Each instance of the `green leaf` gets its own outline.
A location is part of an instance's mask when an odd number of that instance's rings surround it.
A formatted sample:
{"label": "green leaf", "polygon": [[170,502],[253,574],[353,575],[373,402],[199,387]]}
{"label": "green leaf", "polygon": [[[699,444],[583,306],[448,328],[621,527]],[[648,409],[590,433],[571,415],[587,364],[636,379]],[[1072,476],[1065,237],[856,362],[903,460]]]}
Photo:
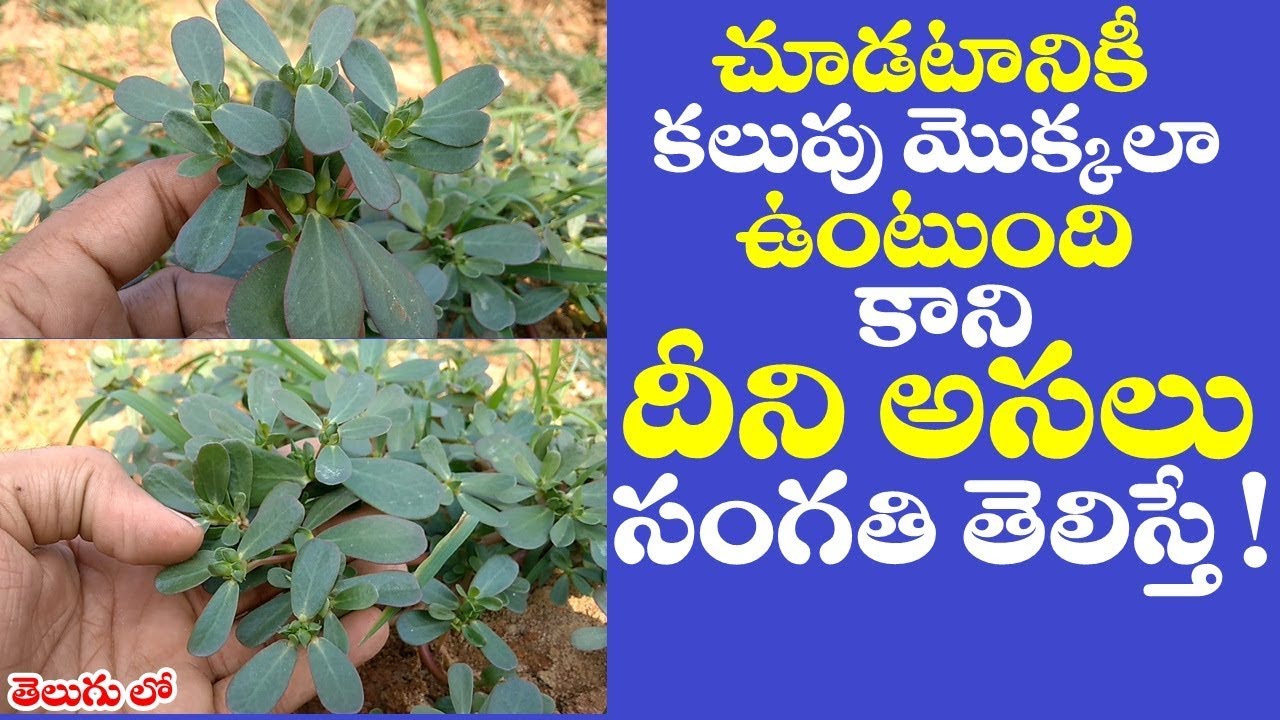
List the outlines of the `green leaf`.
{"label": "green leaf", "polygon": [[158,464],[150,467],[142,478],[142,487],[154,498],[166,506],[180,512],[194,515],[198,512],[196,496],[192,482],[175,469],[166,465]]}
{"label": "green leaf", "polygon": [[183,177],[193,178],[200,177],[218,168],[222,163],[224,159],[216,155],[192,155],[181,162],[177,169],[177,173]]}
{"label": "green leaf", "polygon": [[284,190],[302,195],[310,194],[315,188],[315,180],[312,175],[302,170],[291,168],[278,168],[271,174],[271,181]]}
{"label": "green leaf", "polygon": [[437,173],[454,174],[464,172],[477,164],[483,152],[483,143],[461,148],[453,147],[424,138],[420,138],[403,147],[389,150],[385,156],[389,160],[400,161],[419,168]]}
{"label": "green leaf", "polygon": [[410,126],[409,130],[415,134],[448,146],[461,148],[471,146],[483,141],[489,132],[491,120],[488,114],[479,110],[470,110],[449,115],[440,116],[432,115],[421,117]]}
{"label": "green leaf", "polygon": [[279,119],[271,113],[255,106],[236,103],[226,103],[215,110],[212,115],[213,122],[228,140],[238,148],[252,155],[265,156],[275,151],[285,143],[287,136],[280,123]]}
{"label": "green leaf", "polygon": [[307,514],[302,526],[313,532],[322,525],[356,502],[358,498],[348,489],[342,487],[322,495],[313,502],[308,509]]}
{"label": "green leaf", "polygon": [[347,377],[342,383],[332,399],[328,415],[330,421],[337,424],[344,423],[365,411],[373,400],[376,392],[376,387],[373,377],[362,372]]}
{"label": "green leaf", "polygon": [[555,547],[566,547],[572,544],[575,538],[575,521],[570,515],[565,515],[556,520],[551,529],[549,535],[552,542]]}
{"label": "green leaf", "polygon": [[264,502],[267,495],[279,484],[288,482],[301,486],[307,482],[305,470],[296,462],[275,452],[252,446],[254,478],[250,504],[256,506]]}
{"label": "green leaf", "polygon": [[211,577],[209,565],[215,561],[214,552],[210,550],[200,550],[191,558],[181,563],[166,568],[158,573],[154,583],[157,591],[168,596],[184,592],[199,586]]}
{"label": "green leaf", "polygon": [[323,636],[345,653],[349,651],[349,637],[346,630],[338,616],[332,612],[325,615],[323,626]]}
{"label": "green leaf", "polygon": [[236,238],[236,232],[243,210],[247,182],[229,186],[224,185],[214,189],[180,231],[174,245],[174,259],[181,266],[194,272],[212,272],[224,263],[230,254]]}
{"label": "green leaf", "polygon": [[490,277],[483,276],[478,278],[465,278],[465,288],[470,294],[470,307],[477,321],[483,326],[491,330],[499,331],[511,326],[515,322],[516,316],[514,304],[503,287]]}
{"label": "green leaf", "polygon": [[570,638],[571,644],[577,649],[584,652],[589,652],[601,650],[607,648],[607,631],[605,627],[583,627],[573,631]]}
{"label": "green leaf", "polygon": [[244,0],[219,0],[215,9],[215,15],[224,35],[251,60],[268,71],[273,76],[279,73],[280,69],[288,63],[288,59],[280,42],[260,14]]}
{"label": "green leaf", "polygon": [[292,483],[282,483],[276,485],[267,495],[258,509],[257,513],[244,533],[238,548],[241,554],[246,560],[255,558],[263,553],[288,540],[301,525],[305,512],[303,506],[298,500],[301,487]]}
{"label": "green leaf", "polygon": [[346,556],[381,564],[395,564],[408,562],[418,557],[426,550],[427,542],[422,527],[416,523],[395,517],[374,515],[352,519],[330,528],[317,537],[334,542]]}
{"label": "green leaf", "polygon": [[277,118],[292,124],[294,115],[294,98],[292,92],[284,84],[277,80],[265,80],[256,87],[253,97],[253,105],[271,114]]}
{"label": "green leaf", "polygon": [[350,714],[360,711],[364,702],[364,693],[360,678],[354,666],[344,652],[326,638],[321,637],[312,640],[308,649],[308,658],[311,671],[321,703],[332,713]]}
{"label": "green leaf", "polygon": [[188,652],[195,657],[208,657],[220,650],[230,636],[240,593],[239,585],[231,580],[227,580],[219,587],[194,624],[187,646]]}
{"label": "green leaf", "polygon": [[341,154],[351,173],[357,189],[364,201],[377,210],[387,210],[400,201],[400,186],[387,163],[362,140],[354,140],[345,148],[341,150]]}
{"label": "green leaf", "polygon": [[336,338],[354,338],[361,334],[364,312],[358,275],[342,239],[332,221],[312,211],[307,216],[286,284],[284,296],[286,322],[293,337]]}
{"label": "green leaf", "polygon": [[532,263],[527,265],[513,266],[508,266],[506,271],[509,276],[525,277],[546,282],[555,282],[601,284],[607,283],[607,272],[603,270],[570,266],[558,265],[550,263]]}
{"label": "green leaf", "polygon": [[284,315],[284,292],[293,253],[285,248],[275,253],[253,266],[237,283],[228,302],[227,319],[229,334],[234,337],[249,338],[278,338],[289,337]]}
{"label": "green leaf", "polygon": [[95,73],[60,63],[58,63],[59,67],[105,88],[113,91],[118,87],[118,83],[111,79]]}
{"label": "green leaf", "polygon": [[154,428],[159,431],[177,447],[182,447],[191,439],[191,435],[185,430],[179,422],[151,401],[130,390],[118,390],[111,393],[110,397],[136,411]]}
{"label": "green leaf", "polygon": [[[282,639],[253,656],[236,674],[227,688],[227,705],[231,712],[261,714],[270,712],[284,695],[297,660],[297,651],[289,641]],[[224,3],[230,0],[221,0],[219,7]]]}
{"label": "green leaf", "polygon": [[479,592],[481,597],[496,597],[506,590],[515,580],[519,573],[519,565],[508,555],[495,555],[487,560],[477,572],[470,586],[470,590]]}
{"label": "green leaf", "polygon": [[131,76],[122,80],[116,88],[114,94],[115,103],[125,113],[141,121],[149,123],[161,122],[166,113],[173,110],[182,111],[192,111],[192,101],[187,94],[169,87],[151,78],[139,76]]}
{"label": "green leaf", "polygon": [[425,291],[409,271],[384,248],[355,224],[342,222],[339,226],[351,260],[354,264],[366,311],[381,335],[391,338],[434,338],[437,332],[437,320],[434,306],[427,297]]}
{"label": "green leaf", "polygon": [[286,591],[277,595],[245,615],[237,625],[235,633],[238,641],[247,647],[255,647],[267,641],[292,619],[291,592]]}
{"label": "green leaf", "polygon": [[377,594],[377,604],[394,607],[409,607],[418,603],[422,597],[421,589],[416,579],[411,573],[404,571],[384,571],[342,580],[337,583],[336,590],[341,591],[358,582],[365,583],[374,588]]}
{"label": "green leaf", "polygon": [[352,476],[352,461],[342,448],[336,445],[327,445],[317,455],[315,470],[316,479],[324,485],[342,485]]}
{"label": "green leaf", "polygon": [[508,677],[497,684],[489,695],[482,714],[540,714],[545,712],[542,694],[535,685],[517,677]]}
{"label": "green leaf", "polygon": [[439,507],[442,485],[432,474],[420,466],[401,460],[386,458],[364,458],[351,460],[351,473],[344,485],[363,501],[388,514],[409,519],[424,519],[435,514]]}
{"label": "green leaf", "polygon": [[441,637],[451,629],[451,622],[436,620],[421,610],[411,610],[402,613],[396,623],[396,629],[401,639],[406,643],[412,645],[424,645]]}
{"label": "green leaf", "polygon": [[213,138],[206,129],[195,117],[190,111],[171,110],[166,112],[162,120],[163,127],[168,137],[186,149],[194,153],[207,155],[215,152]]}
{"label": "green leaf", "polygon": [[306,543],[298,553],[293,565],[291,590],[293,614],[300,619],[314,619],[323,607],[335,584],[343,564],[343,553],[338,545],[325,539],[323,535]]}
{"label": "green leaf", "polygon": [[316,67],[326,68],[336,63],[341,58],[351,42],[356,28],[356,18],[354,12],[348,7],[337,5],[326,9],[316,18],[309,35],[309,42],[312,54],[312,59]]}
{"label": "green leaf", "polygon": [[492,65],[478,65],[463,70],[450,77],[425,96],[423,100],[424,106],[423,115],[438,116],[449,115],[471,110],[478,110],[488,105],[503,92],[503,82],[496,67]]}
{"label": "green leaf", "polygon": [[253,474],[252,453],[251,446],[243,440],[232,439],[220,442],[227,451],[229,462],[229,485],[228,494],[233,503],[238,494],[244,494],[246,501],[252,496]]}
{"label": "green leaf", "polygon": [[295,130],[306,148],[316,155],[327,155],[341,151],[352,143],[354,136],[346,109],[338,100],[319,86],[309,84],[298,87],[295,103]]}
{"label": "green leaf", "polygon": [[229,458],[226,448],[217,443],[210,443],[200,448],[194,467],[194,488],[197,496],[207,502],[227,505],[229,498]]}
{"label": "green leaf", "polygon": [[247,406],[253,419],[268,426],[273,425],[279,411],[275,398],[275,394],[281,387],[279,378],[273,370],[263,367],[258,367],[250,373],[247,383]]}
{"label": "green leaf", "polygon": [[541,251],[541,240],[531,227],[523,223],[489,225],[456,235],[453,242],[467,254],[472,257],[496,260],[508,265],[519,265],[532,262],[537,259]]}
{"label": "green leaf", "polygon": [[308,403],[297,395],[286,389],[282,388],[275,393],[276,406],[286,417],[313,429],[318,430],[322,429],[322,422],[320,418]]}
{"label": "green leaf", "polygon": [[481,522],[496,529],[505,526],[507,522],[500,512],[485,502],[471,495],[463,493],[456,498],[461,508],[468,514],[476,518]]}
{"label": "green leaf", "polygon": [[568,289],[558,286],[545,286],[531,289],[522,294],[515,302],[516,316],[516,324],[529,325],[539,322],[552,314],[568,300],[569,294]]}
{"label": "green leaf", "polygon": [[202,17],[192,17],[178,23],[171,31],[171,43],[178,66],[189,83],[202,82],[216,87],[224,80],[225,64],[221,36],[212,22]]}
{"label": "green leaf", "polygon": [[392,429],[392,421],[388,418],[383,416],[366,414],[343,424],[340,429],[340,436],[343,441],[352,440],[365,440],[384,435]]}
{"label": "green leaf", "polygon": [[353,611],[365,609],[373,606],[378,600],[378,593],[375,587],[367,583],[353,583],[335,592],[331,601],[331,606],[334,611]]}
{"label": "green leaf", "polygon": [[472,669],[464,663],[453,663],[448,670],[448,684],[451,702],[455,714],[471,714],[472,703],[474,690],[474,678]]}
{"label": "green leaf", "polygon": [[342,57],[342,67],[346,75],[357,88],[375,105],[382,110],[388,112],[392,111],[398,104],[398,95],[396,81],[390,64],[376,45],[366,39],[355,39],[348,47]]}
{"label": "green leaf", "polygon": [[509,543],[518,548],[531,550],[539,548],[547,543],[550,529],[555,519],[554,513],[546,506],[517,506],[501,511],[508,524],[498,529],[499,534]]}
{"label": "green leaf", "polygon": [[497,635],[489,626],[479,620],[471,622],[469,626],[485,640],[480,649],[487,660],[498,669],[511,671],[516,668],[518,661],[514,653],[502,638]]}

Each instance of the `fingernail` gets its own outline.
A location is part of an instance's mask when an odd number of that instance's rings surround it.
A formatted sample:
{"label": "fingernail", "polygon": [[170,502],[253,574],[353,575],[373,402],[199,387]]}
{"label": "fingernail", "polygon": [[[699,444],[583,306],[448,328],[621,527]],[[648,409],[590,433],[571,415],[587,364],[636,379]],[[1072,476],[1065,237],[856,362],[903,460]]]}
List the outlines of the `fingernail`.
{"label": "fingernail", "polygon": [[204,527],[201,521],[174,509],[166,507],[170,512],[186,521],[203,532]]}

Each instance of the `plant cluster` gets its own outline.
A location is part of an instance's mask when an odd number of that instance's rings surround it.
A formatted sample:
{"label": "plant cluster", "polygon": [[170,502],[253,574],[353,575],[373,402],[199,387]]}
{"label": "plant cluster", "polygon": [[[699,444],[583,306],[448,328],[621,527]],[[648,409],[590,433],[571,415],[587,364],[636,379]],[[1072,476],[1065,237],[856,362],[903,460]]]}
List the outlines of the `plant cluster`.
{"label": "plant cluster", "polygon": [[[550,584],[552,599],[563,604],[571,593],[594,596],[603,609],[606,600],[606,463],[602,397],[568,401],[585,378],[602,378],[599,360],[576,346],[570,358],[552,341],[549,360],[526,371],[520,348],[502,348],[509,363],[499,383],[490,376],[488,360],[461,347],[431,348],[437,358],[388,351],[385,341],[360,341],[354,354],[347,343],[326,344],[322,363],[288,342],[250,344],[241,349],[200,355],[175,372],[142,377],[124,371],[119,352],[99,351],[92,359],[98,393],[87,405],[81,423],[120,407],[137,414],[138,422],[119,435],[115,452],[122,462],[143,475],[143,487],[160,502],[200,520],[207,533],[197,555],[158,574],[155,586],[166,594],[202,587],[213,595],[189,637],[188,651],[201,658],[217,652],[234,633],[239,643],[260,649],[228,686],[228,704],[234,711],[265,712],[275,706],[303,653],[326,709],[353,713],[363,706],[363,688],[345,650],[363,638],[347,637],[340,618],[348,612],[378,606],[405,642],[423,646],[454,632],[479,649],[490,665],[478,678],[483,692],[473,693],[471,668],[449,667],[450,696],[434,709],[458,712],[544,712],[550,700],[514,674],[519,659],[490,625],[495,613],[525,611],[530,591]],[[266,584],[282,591],[263,604],[238,616],[240,594]],[[412,572],[357,573],[356,562],[410,565]],[[582,650],[603,648],[603,632],[594,629],[573,639]]]}
{"label": "plant cluster", "polygon": [[[161,124],[168,139],[194,154],[178,168],[187,177],[215,173],[220,184],[177,235],[172,260],[195,272],[218,272],[233,255],[263,256],[240,277],[228,308],[227,323],[232,334],[255,337],[436,337],[444,311],[438,303],[451,303],[474,334],[509,334],[516,324],[538,322],[567,301],[573,291],[545,285],[582,279],[556,279],[556,254],[530,225],[475,207],[472,196],[430,183],[437,174],[459,174],[480,162],[491,120],[485,110],[503,91],[503,82],[494,66],[475,66],[448,78],[423,98],[401,99],[390,64],[373,42],[355,38],[356,15],[344,6],[331,6],[317,16],[302,54],[292,62],[265,21],[245,0],[219,0],[214,11],[219,25],[196,16],[173,28],[172,43],[178,65],[190,86],[184,92],[140,75],[126,78],[114,89],[117,106],[140,121]],[[222,36],[271,76],[256,85],[251,102],[236,102],[226,82]],[[238,232],[249,194],[262,205],[273,240]],[[387,210],[422,242],[390,247]],[[590,294],[580,291],[574,297],[590,303]],[[587,315],[599,317],[596,302]],[[546,252],[554,262],[538,263]],[[603,281],[603,272],[585,279]]]}

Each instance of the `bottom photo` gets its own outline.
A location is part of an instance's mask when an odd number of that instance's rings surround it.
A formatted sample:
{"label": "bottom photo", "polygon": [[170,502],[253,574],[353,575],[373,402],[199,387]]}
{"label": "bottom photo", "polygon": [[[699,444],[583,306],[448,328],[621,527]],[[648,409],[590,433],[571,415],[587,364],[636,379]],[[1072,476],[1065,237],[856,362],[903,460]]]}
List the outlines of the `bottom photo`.
{"label": "bottom photo", "polygon": [[607,709],[606,344],[602,341],[14,341],[0,342],[0,665],[7,678],[6,701],[11,710],[151,710],[162,712],[604,713]]}

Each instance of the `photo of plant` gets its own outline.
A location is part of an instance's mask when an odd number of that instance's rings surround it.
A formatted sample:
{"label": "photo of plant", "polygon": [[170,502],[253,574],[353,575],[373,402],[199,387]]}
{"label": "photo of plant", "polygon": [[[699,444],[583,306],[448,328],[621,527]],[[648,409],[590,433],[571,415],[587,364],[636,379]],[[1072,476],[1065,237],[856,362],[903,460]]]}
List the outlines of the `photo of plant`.
{"label": "photo of plant", "polygon": [[[338,3],[279,0],[219,0],[209,3],[84,0],[75,3],[42,1],[1,6],[0,65],[32,77],[0,95],[0,251],[19,242],[35,224],[126,169],[150,158],[189,154],[177,170],[183,177],[216,177],[217,187],[178,232],[173,248],[147,273],[174,266],[237,280],[225,316],[231,337],[424,338],[603,337],[607,335],[607,159],[604,132],[604,5],[592,0],[472,0]],[[133,39],[123,60],[114,42],[120,37]]]}
{"label": "photo of plant", "polygon": [[[183,643],[196,661],[235,647],[249,654],[226,688],[226,708],[234,712],[271,712],[297,672],[309,672],[320,697],[301,709],[317,712],[604,712],[607,587],[606,349],[602,341],[188,341],[13,341],[0,343],[0,398],[6,419],[0,442],[5,450],[66,443],[104,447],[152,498],[197,523],[205,538],[196,554],[179,563],[151,571],[158,594],[189,596],[201,609]],[[383,626],[392,630],[383,650],[357,670],[347,652]],[[359,612],[376,612],[378,621],[364,637],[348,633],[342,619]]]}

